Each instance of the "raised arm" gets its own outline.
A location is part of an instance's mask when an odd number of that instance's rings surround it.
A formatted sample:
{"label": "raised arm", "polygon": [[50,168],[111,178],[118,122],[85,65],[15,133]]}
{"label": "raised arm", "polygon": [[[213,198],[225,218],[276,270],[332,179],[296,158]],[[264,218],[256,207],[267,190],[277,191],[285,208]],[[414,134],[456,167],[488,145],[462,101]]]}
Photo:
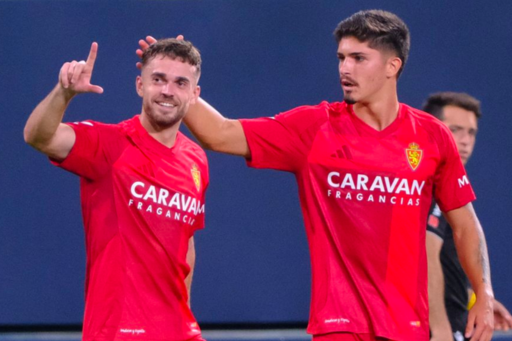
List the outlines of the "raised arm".
{"label": "raised arm", "polygon": [[449,340],[453,339],[451,326],[448,317],[445,305],[444,297],[445,289],[445,282],[440,259],[440,253],[443,243],[442,238],[427,230],[426,237],[426,245],[428,264],[428,285],[429,307],[429,319],[430,329],[432,334],[431,341],[438,341]]}
{"label": "raised arm", "polygon": [[452,227],[454,235],[454,239],[460,261],[463,268],[467,275],[476,294],[477,299],[475,304],[469,312],[468,321],[466,329],[466,337],[470,337],[472,341],[487,341],[491,339],[493,330],[493,307],[494,297],[490,277],[490,270],[488,253],[484,234],[475,212],[471,203],[459,208],[445,213],[446,218]]}
{"label": "raised arm", "polygon": [[[219,152],[251,158],[250,150],[241,123],[237,120],[228,119],[223,116],[216,109],[200,98],[196,104],[190,106],[189,110],[184,118],[184,122],[204,148]],[[143,51],[149,47],[149,45],[155,43],[156,39],[151,36],[147,36],[145,40],[139,40],[140,49],[135,50],[138,57],[142,57]],[[183,35],[179,35],[176,39],[183,39]],[[139,62],[136,67],[141,68],[141,63]]]}
{"label": "raised arm", "polygon": [[104,89],[90,83],[97,54],[98,47],[97,43],[92,43],[87,61],[74,61],[65,63],[60,70],[59,78],[59,82],[44,100],[38,104],[29,117],[26,123],[24,131],[24,139],[31,146],[52,158],[60,161],[66,158],[74,144],[76,136],[72,128],[62,123],[63,116],[67,107],[74,96],[79,93],[89,92],[102,93]]}

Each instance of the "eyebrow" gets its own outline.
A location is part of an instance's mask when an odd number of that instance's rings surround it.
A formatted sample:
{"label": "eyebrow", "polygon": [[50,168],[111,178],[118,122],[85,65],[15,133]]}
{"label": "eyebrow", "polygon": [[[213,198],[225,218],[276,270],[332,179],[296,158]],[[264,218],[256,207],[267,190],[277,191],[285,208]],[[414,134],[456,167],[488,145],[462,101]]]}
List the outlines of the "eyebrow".
{"label": "eyebrow", "polygon": [[[364,56],[367,54],[363,52],[353,52],[347,55],[353,57],[360,56]],[[345,56],[343,53],[338,52],[337,55],[338,57]]]}
{"label": "eyebrow", "polygon": [[[153,72],[152,75],[154,77],[160,77],[167,80],[167,75],[165,73],[161,72]],[[184,81],[190,83],[190,81],[187,77],[179,76],[174,79],[176,81]]]}
{"label": "eyebrow", "polygon": [[190,81],[187,77],[179,76],[175,78],[175,81],[184,81],[188,83],[190,83]]}
{"label": "eyebrow", "polygon": [[[455,124],[451,124],[453,125],[449,125],[449,128],[463,129],[467,129],[465,127]],[[468,129],[470,132],[473,131],[477,132],[478,130],[478,128],[470,128]]]}

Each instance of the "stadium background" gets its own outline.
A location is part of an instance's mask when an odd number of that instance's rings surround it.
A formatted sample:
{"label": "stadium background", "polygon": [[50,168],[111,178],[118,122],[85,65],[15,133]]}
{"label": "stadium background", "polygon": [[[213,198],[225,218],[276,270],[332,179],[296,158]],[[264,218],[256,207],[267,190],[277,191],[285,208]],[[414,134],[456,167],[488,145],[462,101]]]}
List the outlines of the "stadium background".
{"label": "stadium background", "polygon": [[[161,38],[183,34],[201,50],[203,58],[202,96],[231,118],[269,116],[299,105],[341,100],[342,95],[338,80],[336,50],[332,32],[340,20],[361,9],[382,8],[398,14],[410,27],[412,38],[410,57],[399,83],[399,100],[419,108],[428,94],[442,90],[465,91],[481,99],[483,112],[474,155],[468,166],[468,172],[478,198],[475,206],[486,233],[490,251],[492,275],[496,297],[512,310],[511,272],[512,170],[512,116],[509,109],[512,69],[509,56],[512,51],[512,1],[420,1],[250,0],[104,1],[21,1],[0,1],[1,82],[0,171],[0,326],[67,326],[80,324],[83,311],[83,289],[85,257],[77,178],[50,165],[46,159],[24,144],[22,134],[24,124],[32,109],[55,86],[60,67],[64,61],[85,59],[92,41],[99,42],[99,52],[92,82],[105,87],[104,95],[80,95],[70,106],[66,119],[72,121],[91,119],[114,123],[139,113],[141,101],[135,92],[137,40],[148,34]],[[207,228],[196,235],[197,260],[192,299],[194,312],[201,323],[212,325],[260,324],[303,324],[308,318],[310,270],[306,240],[293,176],[273,171],[258,171],[247,168],[241,158],[210,153],[211,183],[206,204]]]}

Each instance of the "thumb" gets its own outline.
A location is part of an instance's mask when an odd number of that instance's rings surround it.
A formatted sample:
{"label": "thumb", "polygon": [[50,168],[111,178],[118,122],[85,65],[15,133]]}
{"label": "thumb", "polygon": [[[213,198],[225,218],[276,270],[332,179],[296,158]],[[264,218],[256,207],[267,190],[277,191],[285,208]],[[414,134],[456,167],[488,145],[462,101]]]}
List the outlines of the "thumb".
{"label": "thumb", "polygon": [[105,90],[101,87],[96,85],[90,85],[89,89],[87,90],[90,92],[96,93],[98,94],[102,94],[104,91]]}

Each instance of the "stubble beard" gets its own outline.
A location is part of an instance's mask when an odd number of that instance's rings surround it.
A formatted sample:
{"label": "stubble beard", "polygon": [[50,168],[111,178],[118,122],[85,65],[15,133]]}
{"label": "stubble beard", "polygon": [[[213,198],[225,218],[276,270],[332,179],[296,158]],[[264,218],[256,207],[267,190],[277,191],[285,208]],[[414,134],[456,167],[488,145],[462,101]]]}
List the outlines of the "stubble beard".
{"label": "stubble beard", "polygon": [[178,108],[174,114],[161,114],[157,113],[150,108],[146,108],[146,115],[154,127],[160,130],[166,129],[174,126],[177,124],[179,124],[185,115],[185,111]]}
{"label": "stubble beard", "polygon": [[356,101],[350,94],[344,94],[344,100],[347,104],[352,105],[356,103],[357,103],[357,99]]}

